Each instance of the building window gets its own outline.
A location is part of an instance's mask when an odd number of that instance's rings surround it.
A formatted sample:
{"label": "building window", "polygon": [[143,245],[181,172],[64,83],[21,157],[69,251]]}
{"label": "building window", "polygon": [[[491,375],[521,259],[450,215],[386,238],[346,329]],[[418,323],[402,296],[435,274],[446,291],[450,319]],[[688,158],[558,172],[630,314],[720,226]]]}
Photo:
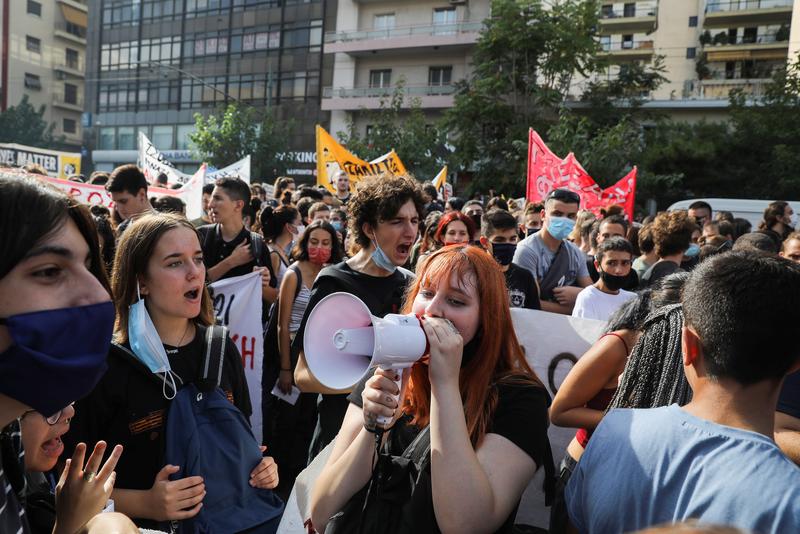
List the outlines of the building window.
{"label": "building window", "polygon": [[33,37],[29,35],[26,35],[26,50],[37,53],[41,53],[41,40],[37,38]]}
{"label": "building window", "polygon": [[62,124],[62,128],[64,133],[76,134],[77,130],[77,124],[75,119],[64,118]]}
{"label": "building window", "polygon": [[136,147],[136,138],[133,127],[118,127],[118,149],[123,150],[134,150]]}
{"label": "building window", "polygon": [[27,13],[40,17],[41,17],[42,13],[42,5],[40,2],[33,0],[27,0]]}
{"label": "building window", "polygon": [[79,63],[79,52],[70,48],[66,48],[65,53],[66,66],[71,69],[80,70]]}
{"label": "building window", "polygon": [[390,13],[388,14],[378,14],[374,16],[374,20],[373,27],[376,30],[389,30],[395,28],[395,13]]}
{"label": "building window", "polygon": [[689,27],[697,27],[698,25],[698,17],[696,16],[690,16],[689,19]]}
{"label": "building window", "polygon": [[391,83],[391,69],[386,69],[384,70],[371,70],[369,76],[369,88],[385,88],[390,87]]}
{"label": "building window", "polygon": [[686,58],[689,59],[694,59],[696,56],[696,49],[695,47],[691,47],[686,49]]}
{"label": "building window", "polygon": [[189,124],[187,125],[177,125],[177,136],[176,149],[181,150],[186,150],[190,149],[190,145],[191,141],[189,137],[191,133],[195,132],[195,124]]}
{"label": "building window", "polygon": [[438,8],[433,10],[433,24],[436,28],[434,32],[435,35],[448,35],[455,34],[456,30],[456,10],[455,6],[450,8]]}
{"label": "building window", "polygon": [[29,89],[41,90],[42,87],[40,77],[36,75],[26,72],[25,74],[24,83],[25,87]]}
{"label": "building window", "polygon": [[151,140],[153,144],[161,150],[173,150],[173,127],[170,125],[160,125],[158,126],[153,126]]}
{"label": "building window", "polygon": [[635,17],[636,15],[636,4],[634,3],[625,3],[624,5],[623,12],[623,16],[626,17]]}
{"label": "building window", "polygon": [[64,103],[76,105],[78,104],[78,88],[76,85],[65,83],[64,86]]}
{"label": "building window", "polygon": [[115,140],[116,136],[114,127],[106,127],[104,128],[100,128],[98,143],[98,149],[103,150],[115,150]]}
{"label": "building window", "polygon": [[600,41],[601,48],[603,51],[607,51],[611,50],[611,36],[607,35],[601,35],[599,39]]}
{"label": "building window", "polygon": [[429,75],[428,86],[445,86],[451,84],[452,74],[452,66],[445,66],[443,67],[429,67]]}
{"label": "building window", "polygon": [[632,34],[627,34],[629,35],[623,35],[622,38],[622,49],[633,49],[634,43]]}
{"label": "building window", "polygon": [[612,18],[614,15],[613,9],[613,5],[609,4],[605,4],[601,6],[601,18]]}

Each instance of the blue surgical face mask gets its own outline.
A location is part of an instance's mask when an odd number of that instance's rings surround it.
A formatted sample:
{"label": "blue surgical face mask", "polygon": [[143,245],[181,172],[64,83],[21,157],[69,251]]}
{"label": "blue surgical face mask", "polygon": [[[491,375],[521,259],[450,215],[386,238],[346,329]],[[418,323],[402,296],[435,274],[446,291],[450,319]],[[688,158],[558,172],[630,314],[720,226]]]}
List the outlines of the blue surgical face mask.
{"label": "blue surgical face mask", "polygon": [[14,344],[0,354],[0,392],[24,404],[46,416],[54,414],[64,407],[90,393],[107,369],[106,360],[112,336],[115,316],[113,303],[108,301],[91,305],[26,313],[0,319],[0,323],[5,325]]}
{"label": "blue surgical face mask", "polygon": [[[128,337],[132,352],[152,372],[156,374],[163,374],[163,382],[162,393],[166,399],[171,400],[176,394],[175,380],[172,374],[168,357],[160,337],[148,312],[139,292],[139,286],[137,281],[137,295],[139,299],[129,307],[128,324]],[[172,382],[172,396],[167,395],[167,380]]]}
{"label": "blue surgical face mask", "polygon": [[689,247],[684,253],[685,257],[693,258],[699,255],[700,251],[700,246],[694,243],[692,243]]}
{"label": "blue surgical face mask", "polygon": [[561,240],[566,239],[574,228],[576,223],[575,220],[565,217],[549,217],[547,220],[547,231],[551,236],[557,240]]}
{"label": "blue surgical face mask", "polygon": [[342,222],[340,221],[331,221],[331,224],[335,230],[340,232],[342,229]]}
{"label": "blue surgical face mask", "polygon": [[397,267],[385,253],[381,248],[377,242],[373,237],[372,242],[375,248],[371,256],[375,264],[380,268],[393,274],[396,271]]}

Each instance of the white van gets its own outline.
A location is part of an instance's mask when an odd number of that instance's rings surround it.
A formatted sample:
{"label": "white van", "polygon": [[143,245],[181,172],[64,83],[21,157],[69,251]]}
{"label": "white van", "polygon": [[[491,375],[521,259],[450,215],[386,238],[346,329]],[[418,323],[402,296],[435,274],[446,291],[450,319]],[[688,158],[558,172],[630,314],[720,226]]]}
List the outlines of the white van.
{"label": "white van", "polygon": [[[756,230],[759,224],[763,219],[764,211],[773,200],[736,199],[716,198],[697,198],[699,199],[683,200],[672,204],[667,211],[680,210],[687,210],[692,203],[699,201],[707,202],[713,209],[712,217],[719,211],[728,211],[732,213],[735,218],[743,218],[748,220],[752,224],[753,230]],[[800,213],[800,202],[796,201],[788,201],[795,213]]]}

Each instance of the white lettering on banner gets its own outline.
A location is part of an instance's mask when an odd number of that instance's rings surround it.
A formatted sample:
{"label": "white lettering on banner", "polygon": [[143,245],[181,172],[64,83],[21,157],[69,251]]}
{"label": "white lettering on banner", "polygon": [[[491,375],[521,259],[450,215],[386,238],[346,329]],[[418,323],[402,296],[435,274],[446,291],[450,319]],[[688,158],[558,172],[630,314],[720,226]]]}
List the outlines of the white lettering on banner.
{"label": "white lettering on banner", "polygon": [[[526,360],[547,388],[552,398],[573,365],[601,335],[606,326],[606,322],[571,317],[542,311],[513,308],[511,312],[515,332],[525,351]],[[298,477],[289,499],[278,530],[278,534],[305,534],[303,524],[307,515],[306,511],[314,483],[324,465],[315,462],[305,470]],[[548,529],[550,508],[546,507],[543,489],[544,469],[540,467],[523,495],[518,511],[516,522]],[[576,429],[564,428],[549,425],[548,434],[556,468],[562,459],[569,443],[574,436]],[[519,425],[527,425],[526,421],[520,421]]]}
{"label": "white lettering on banner", "polygon": [[261,383],[263,363],[263,332],[261,320],[262,301],[261,274],[256,272],[236,277],[220,280],[208,286],[213,294],[214,311],[219,323],[228,327],[230,337],[240,352],[250,395],[251,404],[253,411],[250,420],[255,437],[261,443],[263,436],[261,405]]}

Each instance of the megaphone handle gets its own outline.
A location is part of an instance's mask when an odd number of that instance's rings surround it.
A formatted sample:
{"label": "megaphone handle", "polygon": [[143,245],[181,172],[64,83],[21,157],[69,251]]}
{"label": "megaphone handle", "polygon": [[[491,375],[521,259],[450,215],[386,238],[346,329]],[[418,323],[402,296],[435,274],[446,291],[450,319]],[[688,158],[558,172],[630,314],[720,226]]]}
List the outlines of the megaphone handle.
{"label": "megaphone handle", "polygon": [[[377,424],[387,429],[392,423],[393,417],[379,416],[377,418]],[[394,381],[397,386],[399,392],[401,389],[402,373],[402,369],[397,369],[397,379]],[[399,393],[393,396],[396,402],[399,404]],[[391,368],[387,368],[380,366],[379,368],[385,371],[391,370]]]}

